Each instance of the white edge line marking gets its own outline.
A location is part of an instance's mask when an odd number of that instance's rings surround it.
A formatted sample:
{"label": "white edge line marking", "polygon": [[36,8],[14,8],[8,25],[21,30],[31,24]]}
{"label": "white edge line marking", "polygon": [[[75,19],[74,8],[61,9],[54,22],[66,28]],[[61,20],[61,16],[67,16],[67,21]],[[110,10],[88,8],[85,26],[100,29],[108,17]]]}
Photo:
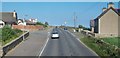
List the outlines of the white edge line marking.
{"label": "white edge line marking", "polygon": [[40,57],[42,54],[49,40],[50,31],[49,33],[48,31],[48,37],[46,42],[42,49],[42,50],[38,56],[38,58],[40,58]]}
{"label": "white edge line marking", "polygon": [[[92,49],[87,46],[80,40],[78,40],[80,39],[75,37],[76,39],[86,47],[91,51],[97,56],[98,56],[98,54],[92,50]],[[68,32],[74,36],[75,36],[75,35],[68,31]]]}

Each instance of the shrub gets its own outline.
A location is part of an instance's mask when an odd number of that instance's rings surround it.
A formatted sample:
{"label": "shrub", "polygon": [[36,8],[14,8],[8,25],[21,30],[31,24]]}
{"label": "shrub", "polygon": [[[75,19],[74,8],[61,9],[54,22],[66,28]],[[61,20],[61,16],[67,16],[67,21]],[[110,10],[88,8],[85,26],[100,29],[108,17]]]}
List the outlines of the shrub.
{"label": "shrub", "polygon": [[3,27],[2,30],[2,40],[3,44],[8,41],[13,39],[14,38],[18,37],[18,34],[22,32],[21,30],[16,29],[12,29],[9,27]]}

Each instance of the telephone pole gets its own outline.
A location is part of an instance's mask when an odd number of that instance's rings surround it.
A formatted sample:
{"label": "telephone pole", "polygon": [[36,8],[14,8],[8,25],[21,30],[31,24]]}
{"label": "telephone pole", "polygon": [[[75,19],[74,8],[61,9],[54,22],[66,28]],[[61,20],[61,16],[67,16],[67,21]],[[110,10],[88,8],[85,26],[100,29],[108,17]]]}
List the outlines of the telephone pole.
{"label": "telephone pole", "polygon": [[74,28],[76,28],[76,21],[77,17],[75,11],[74,14],[74,19],[73,17],[74,21]]}

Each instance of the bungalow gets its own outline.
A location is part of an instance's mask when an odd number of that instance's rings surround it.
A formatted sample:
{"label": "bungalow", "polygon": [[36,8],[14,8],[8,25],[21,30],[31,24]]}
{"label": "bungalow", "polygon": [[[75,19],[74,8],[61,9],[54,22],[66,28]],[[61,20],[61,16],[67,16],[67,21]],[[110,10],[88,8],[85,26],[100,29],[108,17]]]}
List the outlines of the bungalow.
{"label": "bungalow", "polygon": [[[108,8],[103,8],[103,12],[95,19],[94,20],[94,33],[100,34],[99,35],[99,37],[108,37],[113,36],[117,37],[119,34],[119,30],[118,32],[119,29],[118,28],[120,28],[120,27],[118,23],[120,22],[119,17],[120,19],[120,9],[115,9],[114,7],[114,3],[110,2],[109,4],[108,2]],[[119,21],[118,22],[118,20],[119,20]],[[92,25],[92,27],[93,27],[93,26]],[[118,27],[118,26],[119,26],[119,27]]]}
{"label": "bungalow", "polygon": [[14,10],[14,12],[0,12],[0,18],[5,24],[6,25],[11,26],[13,24],[17,24],[17,14]]}

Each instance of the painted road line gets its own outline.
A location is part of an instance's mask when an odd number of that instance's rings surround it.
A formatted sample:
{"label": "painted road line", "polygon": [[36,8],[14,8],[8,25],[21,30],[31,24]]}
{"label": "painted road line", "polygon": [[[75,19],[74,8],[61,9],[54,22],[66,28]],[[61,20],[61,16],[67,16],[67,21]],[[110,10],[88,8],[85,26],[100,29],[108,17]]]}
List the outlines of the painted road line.
{"label": "painted road line", "polygon": [[[97,53],[95,53],[92,49],[87,46],[80,40],[78,40],[80,39],[75,37],[76,39],[86,47],[97,56],[98,56]],[[68,31],[68,32],[74,36],[76,36],[74,34]]]}
{"label": "painted road line", "polygon": [[42,54],[49,40],[50,32],[48,32],[48,37],[46,42],[42,49],[42,52],[40,48],[40,54],[39,52],[38,58],[40,58],[40,57]]}

